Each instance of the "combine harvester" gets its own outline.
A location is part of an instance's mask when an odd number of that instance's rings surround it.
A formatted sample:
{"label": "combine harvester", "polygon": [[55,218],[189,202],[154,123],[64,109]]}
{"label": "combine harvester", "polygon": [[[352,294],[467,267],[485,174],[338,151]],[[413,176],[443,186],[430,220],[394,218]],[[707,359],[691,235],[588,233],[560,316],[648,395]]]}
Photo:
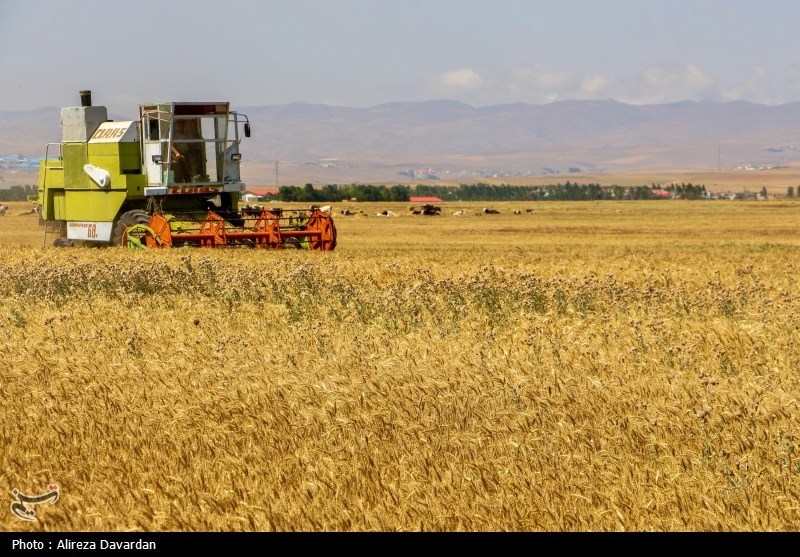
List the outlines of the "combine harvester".
{"label": "combine harvester", "polygon": [[57,223],[60,232],[52,245],[65,246],[80,244],[159,248],[187,246],[217,247],[244,246],[275,249],[291,247],[330,251],[336,247],[336,229],[330,213],[313,207],[308,210],[267,209],[255,214],[239,211],[239,201],[246,188],[240,177],[240,127],[244,137],[250,137],[250,124],[246,116],[230,110],[228,102],[166,102],[140,105],[137,121],[110,121],[105,106],[92,106],[91,91],[80,91],[81,106],[61,108],[61,143],[48,144],[40,169],[38,196],[40,222],[44,224],[46,245],[49,225]]}

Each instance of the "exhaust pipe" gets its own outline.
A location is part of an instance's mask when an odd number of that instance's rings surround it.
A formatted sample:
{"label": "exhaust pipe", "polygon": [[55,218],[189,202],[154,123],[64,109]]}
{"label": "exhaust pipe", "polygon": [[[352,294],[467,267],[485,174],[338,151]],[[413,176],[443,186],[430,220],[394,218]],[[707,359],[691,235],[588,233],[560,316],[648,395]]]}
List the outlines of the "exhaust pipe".
{"label": "exhaust pipe", "polygon": [[81,106],[88,107],[92,106],[91,91],[89,90],[84,90],[79,92],[81,100]]}

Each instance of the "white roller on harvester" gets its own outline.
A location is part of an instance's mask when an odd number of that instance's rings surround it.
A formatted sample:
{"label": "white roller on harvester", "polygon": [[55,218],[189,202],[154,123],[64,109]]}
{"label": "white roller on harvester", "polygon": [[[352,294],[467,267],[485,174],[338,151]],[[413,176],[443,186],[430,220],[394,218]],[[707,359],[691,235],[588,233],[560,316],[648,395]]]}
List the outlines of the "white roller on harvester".
{"label": "white roller on harvester", "polygon": [[[53,244],[62,247],[86,242],[102,245],[160,248],[187,246],[215,247],[244,246],[267,248],[299,247],[314,250],[333,250],[336,245],[336,229],[330,213],[314,208],[307,210],[266,209],[257,214],[240,212],[239,201],[246,188],[240,177],[241,141],[252,134],[247,116],[230,110],[229,102],[163,102],[139,105],[138,120],[110,121],[105,106],[92,106],[90,91],[80,91],[81,106],[61,108],[61,142],[48,144],[40,169],[38,200],[40,219],[43,224],[58,223],[60,232]],[[45,244],[49,227],[45,226]]]}

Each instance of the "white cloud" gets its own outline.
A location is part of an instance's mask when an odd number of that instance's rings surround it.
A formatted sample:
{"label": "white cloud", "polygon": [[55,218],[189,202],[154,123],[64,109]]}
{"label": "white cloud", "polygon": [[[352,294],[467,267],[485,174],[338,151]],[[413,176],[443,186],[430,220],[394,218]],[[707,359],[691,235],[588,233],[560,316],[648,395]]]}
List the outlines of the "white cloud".
{"label": "white cloud", "polygon": [[609,87],[609,81],[606,77],[599,75],[587,75],[582,78],[580,85],[579,98],[606,98]]}
{"label": "white cloud", "polygon": [[452,89],[471,90],[479,88],[483,84],[483,80],[480,75],[472,69],[465,68],[444,73],[439,77],[439,84],[446,89]]}
{"label": "white cloud", "polygon": [[431,80],[433,93],[477,105],[487,105],[520,102],[540,104],[569,99],[584,100],[600,100],[611,99],[630,104],[660,104],[692,100],[732,101],[737,100],[775,104],[800,96],[800,68],[793,68],[778,80],[762,67],[743,68],[739,75],[724,83],[703,68],[695,64],[659,64],[647,66],[627,75],[616,75],[594,72],[582,74],[538,66],[522,66],[511,68],[491,68],[478,71],[468,68],[451,71],[437,76]]}
{"label": "white cloud", "polygon": [[689,64],[677,66],[657,65],[650,66],[633,75],[620,78],[594,73],[581,75],[535,67],[516,68],[508,72],[502,87],[506,89],[511,101],[540,103],[566,99],[594,100],[611,99],[632,104],[652,104],[712,98],[717,96],[717,84],[712,77],[696,65]]}

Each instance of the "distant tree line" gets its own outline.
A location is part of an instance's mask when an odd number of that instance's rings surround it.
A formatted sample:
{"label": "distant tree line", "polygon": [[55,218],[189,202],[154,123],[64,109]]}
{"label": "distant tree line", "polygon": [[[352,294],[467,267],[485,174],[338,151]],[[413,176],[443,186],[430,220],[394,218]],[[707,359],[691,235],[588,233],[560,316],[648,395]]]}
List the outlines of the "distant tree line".
{"label": "distant tree line", "polygon": [[330,184],[316,189],[311,183],[304,186],[280,186],[276,200],[290,202],[337,202],[353,199],[360,201],[407,201],[413,196],[438,197],[444,200],[477,201],[611,200],[629,199],[633,200],[662,199],[663,195],[657,195],[665,190],[673,196],[685,199],[703,199],[706,194],[705,186],[686,183],[659,186],[655,184],[636,186],[602,186],[594,183],[580,184],[568,181],[563,184],[528,186],[502,184],[494,185],[482,183],[453,186],[419,184],[413,187],[405,185],[381,186],[356,184],[346,185]]}
{"label": "distant tree line", "polygon": [[705,197],[707,193],[704,185],[694,185],[691,183],[682,183],[679,185],[673,184],[663,187],[662,189],[669,191],[675,194],[675,196],[684,199],[701,199]]}
{"label": "distant tree line", "polygon": [[6,189],[0,189],[0,201],[27,201],[32,196],[37,196],[37,187],[30,185],[16,185]]}
{"label": "distant tree line", "polygon": [[[482,183],[453,186],[419,184],[413,187],[406,185],[395,185],[391,186],[356,184],[345,185],[331,184],[318,188],[309,183],[302,186],[283,186],[278,189],[277,200],[288,202],[339,202],[352,199],[368,201],[406,202],[413,196],[438,197],[444,200],[479,201],[612,200],[630,199],[634,200],[661,199],[653,192],[664,191],[684,199],[702,199],[706,193],[705,186],[688,183],[674,184],[662,187],[655,184],[636,186],[602,186],[594,183],[580,184],[568,181],[562,184],[531,186],[510,185],[506,184],[494,185]],[[37,195],[37,187],[32,185],[16,185],[6,189],[0,189],[0,201],[25,201]],[[795,191],[791,190],[787,197],[792,197]]]}
{"label": "distant tree line", "polygon": [[356,184],[346,185],[329,184],[317,189],[312,184],[308,183],[304,187],[292,186],[280,186],[278,192],[277,199],[281,201],[294,202],[336,202],[355,198],[360,201],[408,201],[411,194],[411,188],[405,185],[381,186]]}

